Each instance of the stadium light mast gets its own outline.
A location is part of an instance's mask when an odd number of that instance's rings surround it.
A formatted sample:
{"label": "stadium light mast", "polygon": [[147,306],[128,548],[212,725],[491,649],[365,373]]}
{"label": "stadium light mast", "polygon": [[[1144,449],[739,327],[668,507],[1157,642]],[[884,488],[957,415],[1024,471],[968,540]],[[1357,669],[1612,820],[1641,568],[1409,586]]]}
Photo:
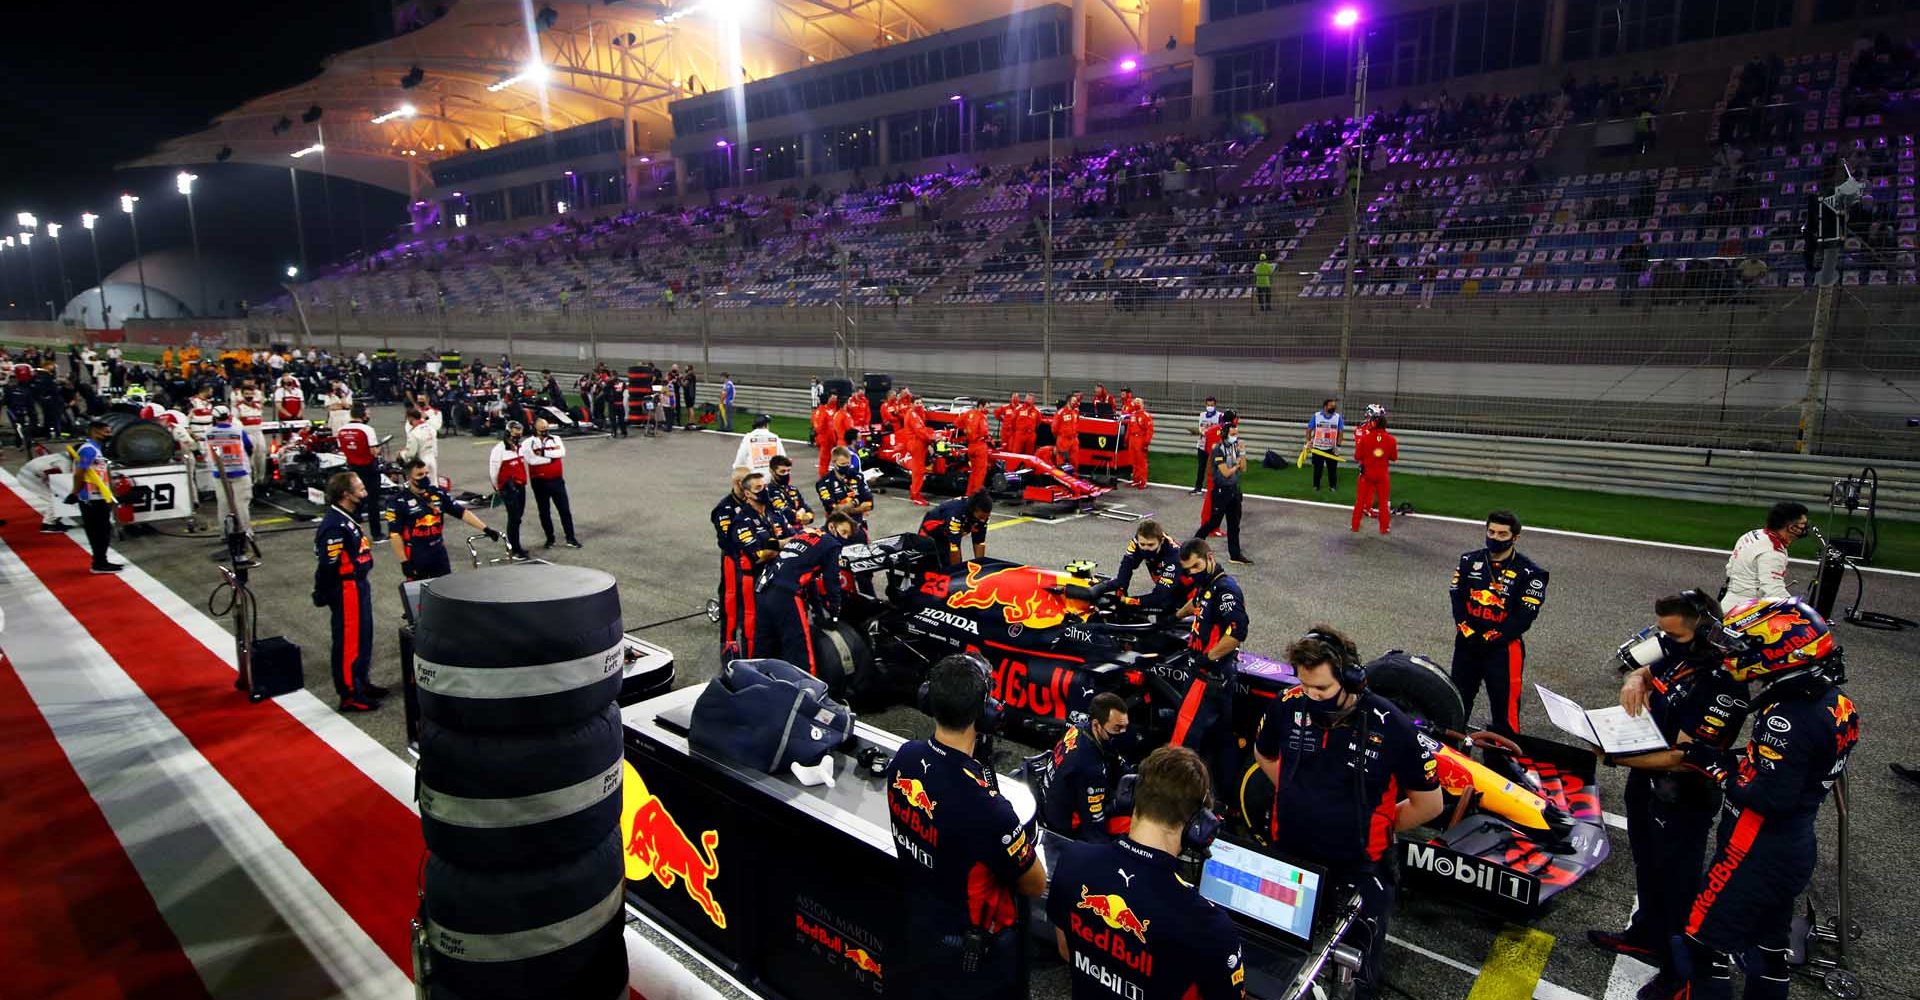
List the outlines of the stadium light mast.
{"label": "stadium light mast", "polygon": [[[37,275],[37,270],[34,264],[31,248],[34,234],[31,230],[25,230],[18,234],[17,238],[27,262],[29,273],[29,292],[36,307],[31,312],[36,314],[40,292]],[[20,213],[19,218],[23,224],[34,217],[27,213]]]}
{"label": "stadium light mast", "polygon": [[1052,356],[1051,351],[1054,286],[1053,251],[1055,226],[1054,203],[1054,149],[1057,117],[1064,112],[1071,111],[1075,106],[1073,100],[1063,104],[1054,102],[1046,112],[1037,112],[1030,107],[1027,115],[1043,114],[1047,116],[1048,131],[1046,231],[1043,247],[1043,266],[1044,272],[1042,340],[1043,366],[1043,396],[1046,401],[1054,399],[1051,383]]}
{"label": "stadium light mast", "polygon": [[95,213],[87,212],[81,215],[82,226],[88,232],[93,263],[96,274],[96,285],[101,307],[101,321],[103,330],[110,328],[110,309],[105,293],[97,241],[96,223],[99,217]]}
{"label": "stadium light mast", "polygon": [[193,186],[198,176],[189,172],[183,171],[176,175],[176,190],[185,197],[188,211],[195,270],[198,283],[199,301],[197,305],[197,315],[203,317],[208,315],[205,272],[202,260],[197,230],[197,219],[194,208]]}
{"label": "stadium light mast", "polygon": [[14,245],[13,237],[0,237],[0,288],[4,288],[7,304],[10,308],[13,297],[10,272],[6,268],[6,251],[12,249]]}
{"label": "stadium light mast", "polygon": [[64,265],[64,260],[59,233],[63,226],[56,222],[48,222],[45,227],[47,235],[52,241],[59,277],[59,307],[53,318],[57,322],[59,313],[63,312],[72,297],[70,285]]}
{"label": "stadium light mast", "polygon": [[1351,42],[1350,60],[1354,68],[1354,99],[1355,145],[1347,150],[1346,195],[1348,214],[1347,241],[1342,299],[1342,315],[1336,395],[1345,396],[1348,390],[1355,288],[1355,265],[1359,249],[1358,221],[1368,128],[1364,117],[1368,74],[1368,57],[1362,25],[1364,18],[1359,6],[1343,5],[1332,16],[1332,27],[1348,33]]}
{"label": "stadium light mast", "polygon": [[[308,266],[308,260],[298,181],[296,168],[290,165],[289,173],[293,202],[293,211],[299,256],[299,273],[305,273]],[[296,158],[306,155],[306,149],[292,154]]]}
{"label": "stadium light mast", "polygon": [[151,318],[147,287],[144,280],[144,263],[141,251],[137,225],[136,204],[139,198],[130,194],[123,194],[120,199],[121,210],[128,216],[134,244],[136,268],[141,294],[141,309],[142,319]]}

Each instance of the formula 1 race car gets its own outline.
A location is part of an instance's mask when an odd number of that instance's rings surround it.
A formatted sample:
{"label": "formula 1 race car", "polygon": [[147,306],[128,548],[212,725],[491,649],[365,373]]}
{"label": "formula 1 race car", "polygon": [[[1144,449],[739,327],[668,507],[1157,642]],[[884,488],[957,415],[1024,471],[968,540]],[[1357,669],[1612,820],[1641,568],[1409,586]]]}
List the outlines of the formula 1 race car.
{"label": "formula 1 race car", "polygon": [[[983,483],[997,501],[1018,504],[1057,505],[1083,511],[1090,510],[1095,502],[1113,489],[1087,480],[1050,458],[995,449],[990,452],[991,467]],[[968,450],[954,439],[951,423],[952,412],[929,410],[927,423],[935,435],[927,450],[926,489],[939,494],[956,496],[963,493],[969,478]],[[862,467],[879,471],[875,487],[908,485],[911,481],[908,460],[896,434],[888,432],[871,439],[861,452]]]}
{"label": "formula 1 race car", "polygon": [[[836,642],[863,645],[845,662],[863,665],[846,679],[849,700],[867,706],[906,699],[932,663],[953,652],[974,652],[993,666],[992,696],[1000,703],[1006,730],[1044,744],[1083,719],[1094,694],[1113,691],[1129,703],[1140,754],[1167,743],[1189,745],[1215,761],[1222,743],[1234,764],[1222,803],[1249,840],[1261,841],[1265,823],[1244,820],[1269,814],[1272,790],[1248,752],[1259,718],[1297,683],[1289,665],[1243,652],[1232,677],[1220,677],[1186,647],[1186,626],[1132,606],[1119,594],[1100,591],[1090,565],[1057,571],[993,559],[942,567],[916,536],[899,535],[845,548],[841,563],[850,574],[873,581],[874,596],[848,592]],[[1486,733],[1467,734],[1465,707],[1446,673],[1430,659],[1393,650],[1366,665],[1370,688],[1405,709],[1439,763],[1438,776],[1453,805],[1444,832],[1428,841],[1404,841],[1408,869],[1436,879],[1466,898],[1497,908],[1532,910],[1602,863],[1609,850],[1594,784],[1595,762],[1591,754],[1533,738],[1514,742]]]}

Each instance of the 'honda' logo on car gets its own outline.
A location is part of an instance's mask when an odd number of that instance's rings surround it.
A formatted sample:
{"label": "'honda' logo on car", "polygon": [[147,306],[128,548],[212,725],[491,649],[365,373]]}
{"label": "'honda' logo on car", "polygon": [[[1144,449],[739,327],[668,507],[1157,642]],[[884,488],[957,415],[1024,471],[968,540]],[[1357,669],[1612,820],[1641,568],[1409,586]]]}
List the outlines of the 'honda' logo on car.
{"label": "'honda' logo on car", "polygon": [[979,635],[979,625],[967,616],[935,609],[922,609],[917,612],[917,617],[931,624],[939,624],[973,634]]}
{"label": "'honda' logo on car", "polygon": [[1523,905],[1531,905],[1534,901],[1536,887],[1532,880],[1502,868],[1490,862],[1429,845],[1409,842],[1406,851],[1406,862],[1409,867]]}

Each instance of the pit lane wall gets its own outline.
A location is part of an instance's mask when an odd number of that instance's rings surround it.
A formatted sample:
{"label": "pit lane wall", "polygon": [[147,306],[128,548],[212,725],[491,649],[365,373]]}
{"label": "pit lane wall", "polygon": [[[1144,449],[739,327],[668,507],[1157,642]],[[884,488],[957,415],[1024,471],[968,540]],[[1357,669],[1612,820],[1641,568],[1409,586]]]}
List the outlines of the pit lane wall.
{"label": "pit lane wall", "polygon": [[[526,362],[696,362],[705,374],[728,370],[742,383],[795,386],[842,369],[844,343],[853,371],[886,372],[926,396],[1039,391],[1048,356],[1057,393],[1102,381],[1115,391],[1128,385],[1159,409],[1186,413],[1210,393],[1244,416],[1288,421],[1311,411],[1340,379],[1342,310],[1337,300],[1279,298],[1272,313],[1254,313],[1251,303],[1115,306],[1058,302],[1044,344],[1042,310],[1033,305],[852,305],[849,317],[822,307],[741,307],[738,296],[683,303],[678,311],[636,310],[381,312],[323,300],[322,286],[301,288],[303,316],[259,313],[249,319],[262,339],[362,349],[388,345],[407,354],[446,344],[474,356],[512,355]],[[1375,401],[1391,408],[1400,429],[1501,436],[1779,452],[1796,451],[1815,299],[1805,288],[1762,289],[1733,301],[1697,296],[1681,301],[1643,297],[1622,305],[1617,294],[1442,296],[1431,310],[1414,308],[1418,296],[1354,300],[1346,409],[1355,413]],[[1820,419],[1810,433],[1812,453],[1910,461],[1920,454],[1920,431],[1905,425],[1920,403],[1920,286],[1853,286],[1838,297],[1815,393]]]}

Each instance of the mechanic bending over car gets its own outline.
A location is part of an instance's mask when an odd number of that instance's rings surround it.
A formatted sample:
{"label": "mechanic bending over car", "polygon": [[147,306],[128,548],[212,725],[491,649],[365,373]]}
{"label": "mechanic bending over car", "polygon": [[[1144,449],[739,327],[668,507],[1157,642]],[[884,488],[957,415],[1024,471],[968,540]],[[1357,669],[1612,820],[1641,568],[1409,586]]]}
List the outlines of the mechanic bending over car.
{"label": "mechanic bending over car", "polygon": [[923,518],[918,534],[932,542],[941,565],[952,566],[962,563],[960,540],[963,535],[971,535],[973,561],[984,560],[987,552],[986,533],[993,506],[991,495],[984,489],[967,496],[945,501],[928,512]]}
{"label": "mechanic bending over car", "polygon": [[[841,609],[842,585],[839,560],[842,545],[854,533],[854,521],[845,513],[834,513],[827,518],[824,531],[800,530],[781,543],[778,555],[757,589],[758,630],[755,647],[763,656],[777,649],[780,658],[819,677],[819,670],[813,649],[810,598],[817,595],[822,600],[822,610],[829,622],[837,622]],[[830,678],[837,688],[841,678]]]}
{"label": "mechanic bending over car", "polygon": [[1036,791],[1042,825],[1061,835],[1075,840],[1107,841],[1127,832],[1128,818],[1109,815],[1110,797],[1120,778],[1131,769],[1119,752],[1129,734],[1129,712],[1124,699],[1112,692],[1102,692],[1092,697],[1086,723],[1068,729],[1051,751],[1051,763]]}
{"label": "mechanic bending over car", "polygon": [[1148,1000],[1242,1000],[1245,976],[1240,934],[1229,914],[1179,877],[1176,863],[1184,848],[1203,846],[1220,822],[1211,814],[1211,778],[1202,759],[1186,747],[1160,747],[1147,756],[1134,789],[1132,823],[1124,838],[1107,843],[1067,845],[1054,874],[1046,905],[1060,955],[1071,966],[1073,1000],[1108,1000],[1117,995]]}
{"label": "mechanic bending over car", "polygon": [[792,460],[785,455],[776,455],[769,461],[769,505],[775,516],[778,533],[784,538],[813,523],[814,514],[806,502],[804,491],[792,483]]}
{"label": "mechanic bending over car", "polygon": [[1040,897],[1046,890],[1046,868],[1037,851],[1038,830],[1031,821],[1023,823],[1008,800],[998,794],[985,766],[974,757],[980,720],[987,711],[992,673],[986,662],[966,653],[942,657],[929,669],[925,701],[935,725],[932,739],[905,742],[885,769],[883,780],[907,903],[905,965],[910,997],[920,1000],[1007,1000],[1018,994],[1019,950],[1025,938],[1014,896]]}
{"label": "mechanic bending over car", "polygon": [[1391,853],[1398,833],[1435,819],[1445,807],[1437,779],[1437,762],[1419,741],[1411,721],[1387,699],[1369,691],[1357,649],[1342,633],[1317,625],[1285,651],[1299,682],[1272,702],[1258,724],[1253,747],[1257,765],[1276,788],[1267,833],[1278,851],[1327,867],[1331,898],[1343,900],[1356,891],[1361,897],[1365,946],[1355,997],[1364,1000],[1378,997],[1382,989],[1382,958],[1396,893],[1396,875]]}
{"label": "mechanic bending over car", "polygon": [[[1149,518],[1139,522],[1113,577],[1093,586],[1094,596],[1117,591],[1123,603],[1150,611],[1165,613],[1184,603],[1185,591],[1179,586],[1180,570],[1176,547],[1157,520]],[[1129,596],[1128,591],[1134,572],[1143,567],[1154,588],[1148,594],[1137,597]]]}
{"label": "mechanic bending over car", "polygon": [[1798,898],[1808,887],[1818,858],[1815,830],[1818,811],[1860,737],[1861,721],[1855,705],[1839,686],[1845,673],[1841,650],[1825,621],[1806,603],[1793,599],[1736,608],[1725,624],[1746,637],[1747,646],[1722,661],[1718,669],[1734,680],[1758,683],[1750,698],[1754,720],[1744,754],[1727,753],[1700,741],[1683,746],[1687,762],[1721,784],[1726,798],[1717,833],[1718,844],[1689,913],[1683,935],[1674,939],[1674,966],[1680,976],[1651,981],[1639,996],[1724,1000],[1732,997],[1732,968],[1737,955],[1746,974],[1746,1000],[1785,1000],[1790,989],[1789,941]]}
{"label": "mechanic bending over car", "polygon": [[[1604,762],[1629,768],[1624,795],[1627,830],[1634,860],[1637,904],[1625,931],[1589,930],[1586,938],[1597,947],[1654,964],[1670,977],[1673,973],[1671,939],[1683,930],[1703,873],[1709,835],[1721,807],[1721,790],[1700,771],[1687,767],[1683,750],[1668,749],[1625,756],[1600,755]],[[1631,638],[1619,651],[1622,668],[1629,671],[1620,691],[1620,705],[1634,716],[1648,711],[1671,747],[1697,742],[1720,752],[1730,751],[1748,714],[1748,685],[1715,669],[1727,652],[1719,606],[1697,590],[1655,600],[1656,625]]]}

